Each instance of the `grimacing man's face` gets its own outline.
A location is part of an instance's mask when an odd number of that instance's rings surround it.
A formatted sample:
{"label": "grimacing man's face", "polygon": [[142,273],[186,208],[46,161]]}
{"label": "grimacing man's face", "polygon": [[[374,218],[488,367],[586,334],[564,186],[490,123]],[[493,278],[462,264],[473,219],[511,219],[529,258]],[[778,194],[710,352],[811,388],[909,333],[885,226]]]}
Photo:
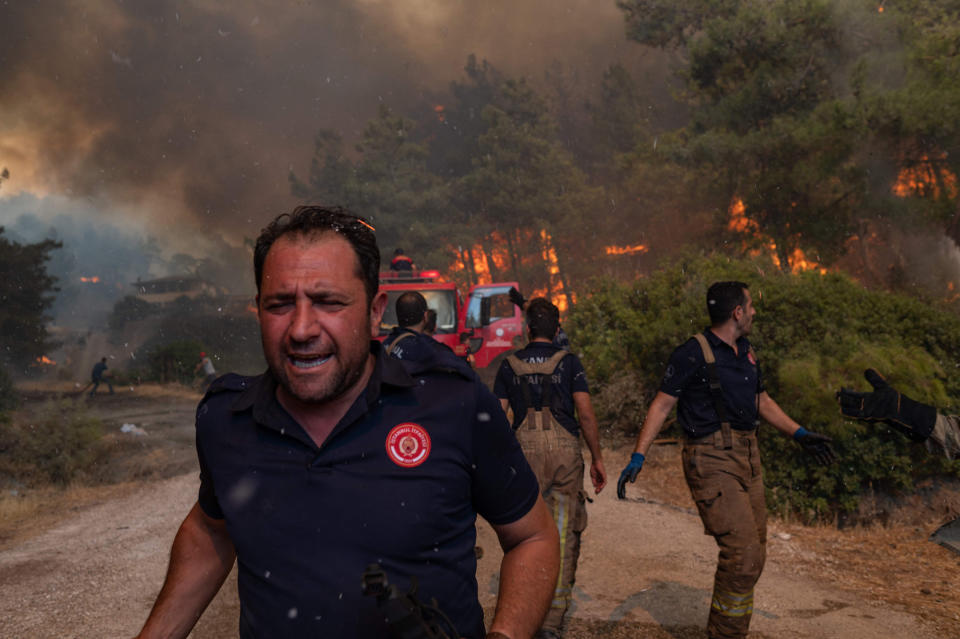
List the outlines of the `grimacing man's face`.
{"label": "grimacing man's face", "polygon": [[369,342],[378,329],[386,300],[382,292],[368,305],[363,279],[359,276],[358,259],[349,242],[332,231],[321,234],[280,236],[270,248],[263,265],[258,306],[262,342],[265,358],[282,391],[301,403],[322,403],[335,399],[349,390],[362,375],[369,356]]}

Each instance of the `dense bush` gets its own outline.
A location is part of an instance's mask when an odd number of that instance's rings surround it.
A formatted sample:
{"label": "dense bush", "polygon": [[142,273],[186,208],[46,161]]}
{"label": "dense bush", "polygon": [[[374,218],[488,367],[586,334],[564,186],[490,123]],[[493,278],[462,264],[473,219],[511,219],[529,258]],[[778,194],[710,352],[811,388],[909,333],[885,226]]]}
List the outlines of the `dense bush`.
{"label": "dense bush", "polygon": [[80,472],[87,467],[97,458],[102,442],[103,427],[101,421],[89,416],[72,403],[66,401],[59,404],[51,402],[43,406],[35,415],[0,421],[0,479],[31,483],[46,483],[67,484]]}
{"label": "dense bush", "polygon": [[0,370],[0,420],[8,413],[17,407],[18,401],[16,390],[10,377],[1,367]]}
{"label": "dense bush", "polygon": [[[955,374],[960,357],[960,318],[933,302],[865,289],[842,274],[784,274],[765,261],[733,260],[719,256],[688,255],[664,269],[629,284],[600,279],[580,301],[565,324],[602,397],[606,386],[621,385],[626,370],[637,380],[632,397],[620,389],[614,401],[597,402],[601,420],[617,420],[618,404],[645,405],[654,395],[672,349],[709,323],[705,307],[705,291],[716,280],[741,280],[749,283],[757,310],[752,339],[768,392],[800,424],[832,436],[841,462],[825,469],[812,464],[794,443],[764,426],[760,430],[770,508],[798,514],[807,519],[828,517],[855,509],[859,494],[866,488],[907,492],[920,477],[960,473],[960,462],[949,463],[882,425],[872,426],[842,419],[834,395],[841,386],[870,390],[861,373],[868,367],[878,368],[898,389],[915,398],[948,410],[952,398],[960,398],[960,375]],[[618,422],[617,427],[633,436],[641,422],[631,416]]]}
{"label": "dense bush", "polygon": [[194,340],[178,340],[148,349],[147,368],[143,373],[144,379],[164,383],[172,382],[189,385],[193,382],[196,376],[196,367],[200,360],[199,355],[202,349],[201,344]]}

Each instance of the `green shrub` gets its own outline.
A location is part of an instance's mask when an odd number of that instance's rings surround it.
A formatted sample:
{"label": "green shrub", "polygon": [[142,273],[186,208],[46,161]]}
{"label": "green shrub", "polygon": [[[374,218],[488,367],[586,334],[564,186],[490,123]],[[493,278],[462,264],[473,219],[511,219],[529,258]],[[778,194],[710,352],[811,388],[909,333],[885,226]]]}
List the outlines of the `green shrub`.
{"label": "green shrub", "polygon": [[195,377],[195,368],[200,359],[199,354],[203,349],[200,343],[194,340],[178,340],[147,349],[147,368],[144,374],[145,380],[167,383],[174,382],[190,386]]}
{"label": "green shrub", "polygon": [[89,416],[74,403],[66,400],[58,403],[48,402],[34,415],[0,422],[0,478],[28,483],[44,483],[67,484],[94,461],[100,451],[103,426],[100,420]]}
{"label": "green shrub", "polygon": [[[798,423],[833,437],[840,462],[825,469],[812,464],[796,444],[765,427],[760,430],[770,508],[812,519],[824,519],[855,508],[860,494],[866,487],[894,492],[911,490],[917,478],[960,473],[960,462],[952,463],[915,445],[884,425],[868,425],[841,418],[834,394],[842,386],[870,390],[861,373],[869,366],[878,369],[899,389],[918,400],[946,409],[960,394],[960,375],[954,374],[960,357],[960,318],[935,302],[868,290],[841,274],[784,274],[765,261],[735,260],[720,256],[687,255],[658,272],[629,284],[605,280],[596,281],[590,295],[581,298],[565,325],[602,399],[605,385],[621,386],[625,370],[636,378],[634,397],[618,388],[614,402],[597,402],[600,420],[617,420],[617,402],[644,406],[656,392],[667,361],[674,348],[709,323],[705,308],[705,291],[716,280],[741,280],[749,283],[758,313],[750,339],[756,350],[767,391]],[[640,420],[620,424],[635,436]]]}
{"label": "green shrub", "polygon": [[16,391],[10,376],[0,367],[0,419],[18,406],[18,398]]}

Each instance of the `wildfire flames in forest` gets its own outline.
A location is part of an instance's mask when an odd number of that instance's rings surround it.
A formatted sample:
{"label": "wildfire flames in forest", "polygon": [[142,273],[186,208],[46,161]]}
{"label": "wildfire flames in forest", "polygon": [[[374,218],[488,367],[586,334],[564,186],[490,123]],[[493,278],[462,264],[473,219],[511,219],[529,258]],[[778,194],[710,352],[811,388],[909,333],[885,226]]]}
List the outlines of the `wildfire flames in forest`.
{"label": "wildfire flames in forest", "polygon": [[97,276],[91,276],[89,277],[85,276],[81,276],[80,278],[81,282],[88,283],[99,283],[101,279]]}
{"label": "wildfire flames in forest", "polygon": [[56,365],[56,361],[52,360],[45,356],[41,356],[35,359],[39,364],[46,365]]}
{"label": "wildfire flames in forest", "polygon": [[[762,234],[757,223],[746,216],[746,208],[741,198],[735,198],[729,209],[730,217],[727,225],[728,229],[736,232],[753,236],[761,241],[771,258],[778,268],[783,268],[781,264],[776,243],[771,239]],[[826,273],[827,269],[823,267],[817,262],[807,257],[801,249],[797,248],[788,257],[789,267],[791,271],[795,273],[808,270],[818,270],[822,274]],[[762,248],[751,251],[751,255],[757,255],[763,252]]]}
{"label": "wildfire flames in forest", "polygon": [[649,250],[649,246],[642,244],[631,246],[609,246],[605,247],[605,253],[608,255],[626,255],[647,253]]}
{"label": "wildfire flames in forest", "polygon": [[[491,235],[492,242],[486,250],[480,242],[467,249],[458,251],[458,258],[451,268],[452,273],[466,270],[465,259],[472,259],[472,268],[475,284],[488,284],[494,281],[491,263],[496,271],[503,273],[507,271],[510,265],[508,244],[505,237],[496,232]],[[546,266],[549,279],[548,288],[539,288],[530,292],[528,297],[544,296],[550,299],[563,314],[567,309],[568,303],[561,276],[556,251],[553,245],[551,236],[544,228],[539,231],[539,243],[542,248],[539,257]]]}
{"label": "wildfire flames in forest", "polygon": [[931,160],[929,155],[923,155],[920,161],[911,166],[901,169],[897,179],[892,188],[892,192],[899,197],[929,197],[937,200],[943,194],[952,199],[957,197],[957,178],[948,168],[942,165],[946,157],[946,153],[941,153],[935,160]]}

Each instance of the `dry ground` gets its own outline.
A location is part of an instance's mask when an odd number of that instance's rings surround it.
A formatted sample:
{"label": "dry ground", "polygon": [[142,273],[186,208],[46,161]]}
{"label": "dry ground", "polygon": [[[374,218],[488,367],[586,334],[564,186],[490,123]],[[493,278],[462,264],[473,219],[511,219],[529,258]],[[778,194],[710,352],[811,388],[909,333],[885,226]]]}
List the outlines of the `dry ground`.
{"label": "dry ground", "polygon": [[[113,455],[98,475],[114,483],[62,490],[18,489],[15,496],[5,489],[0,504],[0,637],[132,637],[147,613],[162,580],[170,541],[194,498],[197,482],[192,440],[192,415],[199,394],[185,389],[139,388],[85,402],[86,409],[104,419],[113,442]],[[960,637],[960,557],[926,540],[944,517],[916,509],[891,517],[889,527],[842,530],[771,520],[768,565],[758,587],[752,638],[805,638]],[[623,637],[702,639],[715,556],[713,540],[704,536],[679,472],[679,453],[676,446],[655,446],[637,483],[629,488],[627,503],[616,501],[612,484],[590,505],[590,524],[586,533],[568,638]],[[198,638],[235,636],[237,613],[235,579],[233,575],[192,634]],[[478,570],[481,597],[488,610],[494,601],[499,553],[491,531],[482,523],[478,528],[485,553]],[[604,452],[613,483],[629,452],[622,447]],[[122,423],[135,423],[149,434],[139,437],[118,433]],[[28,402],[41,400],[51,389],[34,388],[27,394]]]}

